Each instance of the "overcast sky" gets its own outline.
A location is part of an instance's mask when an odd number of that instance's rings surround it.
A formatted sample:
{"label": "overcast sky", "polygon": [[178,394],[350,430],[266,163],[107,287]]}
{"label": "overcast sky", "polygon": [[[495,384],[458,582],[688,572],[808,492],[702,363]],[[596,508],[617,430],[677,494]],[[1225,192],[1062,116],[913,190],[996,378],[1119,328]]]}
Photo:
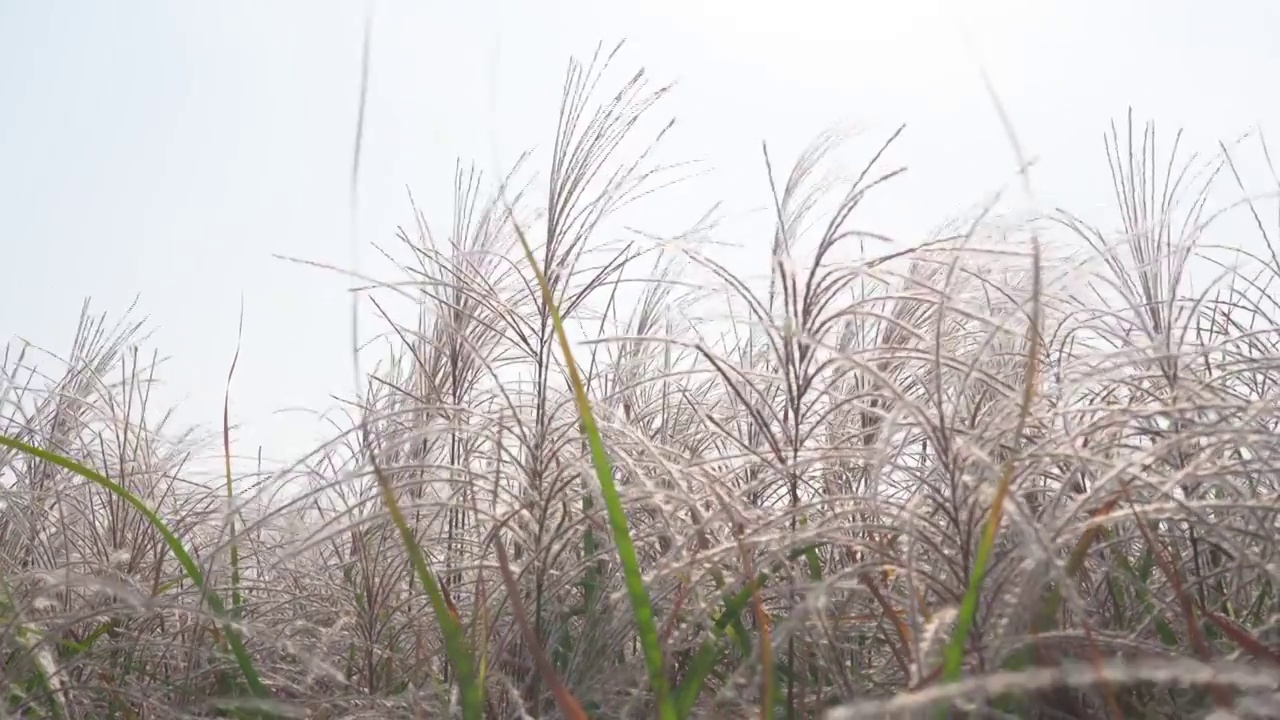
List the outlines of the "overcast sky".
{"label": "overcast sky", "polygon": [[[893,158],[910,172],[879,198],[875,215],[891,233],[918,234],[1005,184],[1016,165],[978,71],[984,64],[1029,153],[1039,159],[1036,188],[1053,202],[1088,211],[1111,197],[1101,132],[1129,108],[1170,132],[1184,126],[1194,146],[1208,150],[1259,125],[1279,137],[1280,5],[1271,0],[1080,0],[1069,2],[994,0],[792,0],[644,0],[622,3],[603,0],[379,0],[376,5],[361,198],[360,242],[389,244],[397,226],[411,223],[406,187],[444,224],[456,157],[504,170],[522,150],[549,145],[567,59],[626,39],[620,69],[646,68],[656,81],[678,83],[665,110],[680,121],[664,158],[706,160],[717,171],[671,202],[682,205],[718,198],[762,200],[767,189],[759,145],[766,139],[777,162],[788,161],[820,131],[841,122],[869,129],[861,144],[867,149],[900,122],[909,126]],[[139,314],[151,317],[156,347],[166,356],[164,402],[181,403],[181,421],[217,426],[242,294],[246,305],[243,351],[234,387],[234,419],[247,424],[244,444],[266,443],[269,458],[295,454],[310,440],[311,420],[275,410],[326,405],[326,394],[351,390],[347,279],[271,258],[278,254],[349,266],[347,195],[365,3],[355,0],[226,0],[214,4],[167,0],[0,0],[0,333],[66,351],[82,301],[118,316],[140,294]],[[739,238],[766,259],[770,227]]]}

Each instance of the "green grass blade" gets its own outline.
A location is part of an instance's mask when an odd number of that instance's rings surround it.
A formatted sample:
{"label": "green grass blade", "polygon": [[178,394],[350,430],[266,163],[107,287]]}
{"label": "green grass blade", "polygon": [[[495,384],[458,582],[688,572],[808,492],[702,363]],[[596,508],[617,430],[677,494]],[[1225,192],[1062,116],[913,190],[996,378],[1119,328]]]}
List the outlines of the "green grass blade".
{"label": "green grass blade", "polygon": [[718,641],[725,636],[730,625],[737,620],[751,598],[753,588],[767,580],[768,574],[763,572],[758,581],[749,585],[726,599],[724,608],[715,621],[711,631],[712,635],[704,640],[695,655],[691,660],[685,676],[678,689],[675,702],[678,718],[688,718],[706,680],[710,675],[720,654]]}
{"label": "green grass blade", "polygon": [[1269,606],[1272,592],[1272,582],[1268,579],[1264,581],[1263,588],[1258,594],[1254,602],[1244,617],[1244,623],[1251,625],[1256,625],[1260,623],[1264,617],[1265,609]]}
{"label": "green grass blade", "polygon": [[253,695],[260,698],[270,698],[271,694],[262,681],[238,633],[232,626],[221,599],[207,587],[204,576],[197,564],[178,538],[155,512],[131,492],[103,475],[77,462],[4,435],[0,435],[0,445],[28,454],[72,472],[96,484],[119,497],[137,510],[161,535],[165,543],[188,577],[198,588],[215,615],[223,624],[223,628],[241,673]]}
{"label": "green grass blade", "polygon": [[1010,464],[1003,475],[990,513],[985,523],[967,589],[960,606],[954,631],[944,649],[943,682],[953,682],[960,678],[964,652],[976,614],[981,589],[1002,515],[1003,505],[1013,471]]}
{"label": "green grass blade", "polygon": [[[711,676],[721,652],[718,642],[727,635],[737,642],[744,655],[749,655],[751,651],[750,639],[741,621],[740,616],[756,589],[764,587],[772,576],[770,572],[765,571],[758,574],[755,580],[735,593],[726,593],[723,608],[713,624],[710,637],[705,638],[692,659],[676,694],[676,709],[679,718],[688,718],[707,678]],[[788,562],[805,557],[810,564],[811,573],[816,572],[812,564],[818,562],[817,550],[821,545],[811,545],[792,551],[788,556]]]}
{"label": "green grass blade", "polygon": [[583,382],[578,370],[559,311],[550,288],[526,238],[516,225],[517,231],[527,259],[535,274],[559,341],[573,390],[583,432],[588,441],[593,465],[602,492],[611,531],[623,570],[624,577],[652,689],[655,694],[661,720],[677,720],[675,705],[668,690],[658,632],[649,595],[644,583],[622,502],[612,476],[612,467],[593,415]]}
{"label": "green grass blade", "polygon": [[[1123,553],[1114,553],[1114,562],[1121,569],[1119,575],[1128,581],[1133,590],[1142,610],[1153,618],[1154,627],[1161,642],[1168,647],[1175,648],[1181,643],[1172,627],[1156,608],[1148,585],[1154,562],[1154,555],[1149,547],[1144,554],[1139,568],[1135,568]],[[1108,530],[1104,536],[1109,540],[1114,536]]]}
{"label": "green grass blade", "polygon": [[409,555],[411,563],[430,602],[434,613],[443,633],[448,657],[456,673],[460,692],[463,720],[482,720],[484,707],[484,688],[478,680],[475,670],[476,666],[471,649],[468,647],[460,620],[453,612],[445,598],[442,588],[427,564],[425,556],[417,542],[395,497],[393,489],[383,473],[375,468],[375,473],[383,501]]}

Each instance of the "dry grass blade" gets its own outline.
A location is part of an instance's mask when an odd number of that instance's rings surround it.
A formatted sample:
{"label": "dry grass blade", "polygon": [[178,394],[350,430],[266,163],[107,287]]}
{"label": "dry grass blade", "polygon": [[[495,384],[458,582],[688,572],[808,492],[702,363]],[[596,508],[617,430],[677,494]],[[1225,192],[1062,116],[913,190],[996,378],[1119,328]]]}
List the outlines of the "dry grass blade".
{"label": "dry grass blade", "polygon": [[238,619],[242,612],[243,599],[241,589],[239,548],[236,538],[236,516],[237,512],[233,478],[230,433],[230,387],[239,359],[243,329],[244,308],[242,299],[238,329],[236,347],[228,373],[226,389],[224,395],[223,420],[223,448],[229,536],[229,550],[232,573],[231,606],[232,617]]}
{"label": "dry grass blade", "polygon": [[[1213,653],[1197,619],[1194,603],[1186,588],[1180,573],[1167,554],[1165,548],[1150,532],[1136,508],[1132,508],[1136,524],[1154,555],[1156,565],[1165,576],[1171,587],[1175,597],[1194,651],[1206,663],[1213,659]],[[1232,700],[1227,686],[1219,683],[1210,683],[1209,688],[1218,707],[1225,710],[1231,708]]]}
{"label": "dry grass blade", "polygon": [[1230,619],[1219,614],[1211,611],[1205,613],[1207,619],[1217,627],[1234,642],[1257,660],[1265,661],[1280,666],[1280,649],[1268,646],[1253,634]]}
{"label": "dry grass blade", "polygon": [[538,671],[544,680],[550,687],[562,717],[572,720],[586,720],[588,716],[578,701],[566,687],[548,658],[535,633],[520,595],[520,589],[514,574],[501,538],[495,537],[493,542],[500,570],[515,620],[524,636],[527,648],[532,655]]}

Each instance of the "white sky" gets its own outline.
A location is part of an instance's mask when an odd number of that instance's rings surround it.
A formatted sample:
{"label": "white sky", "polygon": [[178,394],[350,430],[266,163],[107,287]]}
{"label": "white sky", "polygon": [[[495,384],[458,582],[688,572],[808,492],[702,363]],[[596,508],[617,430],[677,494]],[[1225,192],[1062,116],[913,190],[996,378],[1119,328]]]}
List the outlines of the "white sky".
{"label": "white sky", "polygon": [[[1082,0],[1071,2],[988,0],[775,1],[379,0],[376,15],[361,194],[361,242],[390,244],[396,225],[412,223],[405,186],[445,225],[455,157],[504,170],[521,150],[549,145],[567,59],[627,39],[619,69],[647,68],[656,82],[677,81],[676,94],[664,108],[680,121],[663,158],[708,160],[717,172],[670,201],[682,211],[718,197],[759,204],[767,191],[759,147],[767,139],[776,162],[786,166],[817,132],[844,121],[876,131],[854,146],[867,150],[901,121],[909,126],[893,158],[910,172],[879,196],[874,213],[888,232],[919,233],[999,188],[1014,169],[1014,161],[977,69],[980,56],[1037,167],[1037,190],[1053,202],[1086,212],[1111,199],[1101,133],[1132,104],[1139,120],[1155,119],[1169,136],[1180,126],[1202,150],[1259,125],[1279,134],[1280,4],[1266,0]],[[356,0],[227,0],[223,2],[0,0],[0,337],[19,336],[63,352],[84,297],[117,316],[137,293],[165,356],[166,402],[182,402],[181,421],[217,426],[242,293],[246,304],[244,347],[233,389],[233,419],[249,424],[240,453],[263,441],[268,457],[291,457],[311,441],[312,420],[274,410],[327,404],[326,395],[350,391],[348,280],[271,258],[273,253],[349,265],[347,194],[364,3]],[[766,264],[771,226],[740,239]]]}

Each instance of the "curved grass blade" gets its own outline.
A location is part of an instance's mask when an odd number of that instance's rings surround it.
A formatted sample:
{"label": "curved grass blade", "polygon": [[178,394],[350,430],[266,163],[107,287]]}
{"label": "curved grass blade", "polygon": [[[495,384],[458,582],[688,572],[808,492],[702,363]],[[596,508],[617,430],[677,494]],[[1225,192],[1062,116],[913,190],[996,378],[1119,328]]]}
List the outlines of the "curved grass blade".
{"label": "curved grass blade", "polygon": [[135,495],[125,488],[99,473],[74,461],[1,434],[0,445],[28,454],[72,472],[98,485],[119,497],[138,511],[161,535],[165,543],[188,577],[198,588],[217,618],[222,622],[225,634],[240,671],[253,695],[262,699],[271,698],[271,692],[263,683],[238,633],[232,626],[224,605],[216,593],[209,592],[204,575],[191,555],[187,552],[179,538],[172,532],[158,515]]}

